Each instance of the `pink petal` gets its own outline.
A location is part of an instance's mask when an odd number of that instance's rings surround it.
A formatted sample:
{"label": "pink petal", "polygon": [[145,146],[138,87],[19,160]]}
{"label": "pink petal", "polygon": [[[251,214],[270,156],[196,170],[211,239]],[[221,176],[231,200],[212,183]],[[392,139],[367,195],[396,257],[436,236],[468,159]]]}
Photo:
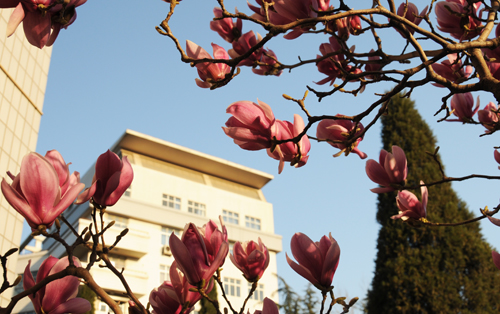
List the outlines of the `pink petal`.
{"label": "pink petal", "polygon": [[316,285],[320,285],[319,281],[311,274],[309,270],[290,259],[286,253],[286,258],[288,263],[291,268],[301,276],[310,282],[311,284]]}
{"label": "pink petal", "polygon": [[494,251],[492,251],[492,258],[495,265],[499,270],[500,268],[500,254]]}
{"label": "pink petal", "polygon": [[169,242],[172,252],[177,263],[178,267],[185,275],[188,282],[194,285],[201,281],[201,279],[195,266],[192,259],[191,255],[189,251],[181,240],[173,233],[170,237]]}
{"label": "pink petal", "polygon": [[38,12],[32,12],[28,11],[23,21],[23,25],[25,34],[28,41],[33,45],[41,49],[45,46],[48,40],[50,35],[51,25],[51,14],[48,13],[43,16]]}
{"label": "pink petal", "polygon": [[[22,5],[19,1],[17,1],[18,3],[15,9],[12,13],[9,19],[7,29],[7,37],[11,36],[15,31],[20,23],[24,20],[25,14],[24,9]],[[11,2],[16,2],[14,1],[8,1]]]}
{"label": "pink petal", "polygon": [[91,305],[89,301],[85,299],[81,298],[73,298],[61,304],[47,314],[60,314],[67,313],[78,314],[87,312],[91,310]]}
{"label": "pink petal", "polygon": [[36,229],[38,225],[42,224],[42,220],[40,218],[32,209],[27,202],[25,198],[16,191],[12,186],[8,184],[4,178],[1,183],[1,190],[5,198],[11,206],[23,216],[27,221],[30,226],[31,227]]}

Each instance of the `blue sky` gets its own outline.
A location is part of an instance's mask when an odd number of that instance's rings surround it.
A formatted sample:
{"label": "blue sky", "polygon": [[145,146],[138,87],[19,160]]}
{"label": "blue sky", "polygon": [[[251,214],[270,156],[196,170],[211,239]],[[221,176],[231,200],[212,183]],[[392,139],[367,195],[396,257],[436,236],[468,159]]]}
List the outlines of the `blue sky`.
{"label": "blue sky", "polygon": [[[270,105],[278,119],[293,121],[293,113],[302,113],[297,105],[282,98],[282,93],[301,99],[307,85],[326,91],[327,86],[319,87],[312,82],[325,78],[313,64],[284,73],[279,78],[255,76],[248,67],[226,87],[214,91],[198,88],[195,83],[197,70],[183,63],[171,40],[158,34],[155,29],[168,13],[168,4],[158,0],[139,3],[128,0],[103,1],[91,1],[78,8],[78,17],[75,23],[62,32],[54,45],[37,149],[42,154],[51,149],[59,150],[67,162],[72,162],[70,169],[85,173],[96,158],[115,142],[122,133],[128,128],[275,175],[275,179],[264,188],[264,194],[274,207],[276,233],[283,235],[284,253],[278,254],[278,271],[299,293],[307,283],[287,266],[284,251],[290,253],[289,242],[294,232],[303,232],[315,240],[331,232],[341,247],[340,263],[334,281],[336,295],[364,297],[372,279],[379,226],[375,220],[377,196],[368,190],[376,186],[365,175],[365,162],[356,155],[332,157],[338,150],[324,143],[312,143],[308,165],[298,169],[286,166],[282,174],[278,175],[278,161],[269,158],[264,151],[252,152],[241,150],[222,131],[221,127],[230,116],[224,112],[228,105],[238,100],[263,101]],[[429,86],[414,91],[412,95],[421,113],[434,131],[441,148],[440,152],[449,176],[462,176],[472,173],[498,175],[499,171],[493,157],[493,146],[499,146],[496,135],[479,138],[484,127],[451,123],[437,123],[434,115],[447,91]],[[171,23],[172,30],[182,44],[188,39],[211,51],[210,43],[214,42],[229,50],[230,46],[208,28],[216,1],[185,1],[177,7]],[[381,93],[392,87],[387,85],[371,86],[358,96],[339,94],[319,102],[311,92],[305,104],[312,115],[357,114],[378,98],[373,93]],[[329,41],[326,36],[311,35],[290,42],[278,37],[266,46],[274,51],[281,61],[288,64],[297,62],[299,55],[303,59],[315,58],[320,43]],[[498,182],[471,180],[452,185],[474,212],[487,205],[491,208],[498,204]],[[380,127],[377,123],[358,147],[376,160],[381,147]],[[405,43],[396,32],[381,32],[385,50],[400,54]],[[375,46],[373,38],[367,35],[352,39],[357,51],[368,51]],[[485,238],[495,247],[499,230],[490,223],[482,223]],[[245,1],[227,0],[225,5],[250,14]],[[492,96],[481,93],[481,108],[493,100]],[[264,33],[263,29],[244,23],[243,30]],[[360,6],[371,6],[371,1],[352,2]],[[428,210],[432,210],[432,195],[429,195]]]}

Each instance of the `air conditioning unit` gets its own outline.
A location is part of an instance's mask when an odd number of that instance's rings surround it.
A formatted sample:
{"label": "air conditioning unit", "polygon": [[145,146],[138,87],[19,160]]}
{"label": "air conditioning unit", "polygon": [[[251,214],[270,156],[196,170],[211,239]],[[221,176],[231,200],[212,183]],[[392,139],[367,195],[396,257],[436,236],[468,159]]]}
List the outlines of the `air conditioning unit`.
{"label": "air conditioning unit", "polygon": [[169,246],[170,245],[166,245],[162,247],[162,254],[167,256],[171,256],[172,254],[171,250]]}

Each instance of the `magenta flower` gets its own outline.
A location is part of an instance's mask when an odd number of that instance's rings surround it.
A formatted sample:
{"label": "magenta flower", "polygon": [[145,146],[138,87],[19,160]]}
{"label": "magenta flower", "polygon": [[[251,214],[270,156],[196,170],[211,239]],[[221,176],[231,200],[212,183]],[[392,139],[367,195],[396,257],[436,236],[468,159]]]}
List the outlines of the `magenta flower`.
{"label": "magenta flower", "polygon": [[478,118],[480,123],[487,129],[486,133],[490,133],[494,131],[497,127],[497,126],[499,119],[499,115],[496,111],[498,110],[497,104],[496,106],[493,102],[489,102],[484,109],[478,111]]}
{"label": "magenta flower", "polygon": [[[440,63],[435,63],[431,65],[432,69],[439,75],[448,80],[455,83],[460,83],[464,81],[472,74],[473,70],[472,66],[468,65],[463,67],[462,61],[457,59],[457,53],[447,55],[448,59],[443,61]],[[434,86],[439,87],[444,87],[442,84],[433,83]]]}
{"label": "magenta flower", "polygon": [[260,279],[268,266],[270,258],[269,253],[266,247],[259,237],[258,244],[253,241],[244,242],[243,244],[238,241],[234,245],[233,254],[230,254],[230,258],[234,265],[242,272],[244,277],[250,282],[254,282]]}
{"label": "magenta flower", "polygon": [[[428,198],[428,191],[426,186],[421,186],[422,202],[418,201],[418,198],[412,193],[406,190],[398,192],[396,199],[399,210],[399,214],[391,217],[393,219],[400,219],[400,218],[404,221],[410,219],[418,220],[421,218],[426,218],[426,209]],[[424,184],[424,182],[420,180],[420,184]]]}
{"label": "magenta flower", "polygon": [[[344,141],[348,138],[351,131],[356,127],[355,123],[349,120],[332,120],[324,119],[318,124],[317,129],[316,137],[320,140]],[[359,143],[364,138],[360,137],[347,149],[346,145],[342,143],[337,143],[327,142],[333,147],[341,149],[341,151],[333,156],[339,156],[343,151],[351,152],[351,151],[359,155],[362,160],[368,156],[357,148]],[[360,123],[357,124],[357,129],[354,135],[355,136],[359,135],[364,129],[363,125]],[[343,116],[338,114],[335,116]]]}
{"label": "magenta flower", "polygon": [[492,251],[492,258],[495,265],[499,270],[500,268],[500,254],[494,251]]}
{"label": "magenta flower", "polygon": [[365,169],[368,176],[372,181],[382,186],[381,188],[377,188],[371,189],[372,192],[377,193],[384,193],[396,190],[396,186],[404,185],[404,181],[406,180],[408,170],[406,157],[404,151],[398,146],[394,145],[392,148],[392,154],[384,150],[381,150],[378,164],[375,160],[371,159],[367,161]]}
{"label": "magenta flower", "polygon": [[39,225],[44,225],[49,228],[58,216],[72,203],[84,187],[84,184],[79,182],[79,174],[76,172],[70,175],[69,171],[60,154],[56,151],[49,151],[45,157],[33,152],[25,156],[22,161],[20,172],[17,176],[13,176],[10,172],[6,173],[14,181],[9,185],[4,177],[1,184],[1,190],[9,204],[25,218],[33,231],[37,229]]}
{"label": "magenta flower", "polygon": [[279,66],[279,64],[277,64],[277,57],[273,51],[271,50],[263,49],[263,52],[261,60],[260,60],[258,68],[254,68],[253,67],[252,72],[258,75],[272,75],[279,76],[282,74],[283,70],[275,66]]}
{"label": "magenta flower", "polygon": [[[406,2],[404,2],[398,7],[397,14],[398,15],[402,17],[403,17],[414,24],[418,26],[423,18],[416,16],[423,16],[427,13],[428,7],[427,5],[420,13],[418,13],[418,9],[416,5],[410,2],[408,2],[408,6],[407,7]],[[406,26],[407,30],[413,35],[415,31],[412,27]],[[404,37],[405,37],[404,33],[399,33]]]}
{"label": "magenta flower", "polygon": [[292,269],[307,280],[316,287],[321,290],[326,290],[330,288],[335,272],[338,266],[340,254],[340,249],[336,240],[331,235],[322,237],[319,242],[314,242],[304,234],[300,233],[295,233],[291,240],[291,248],[293,257],[297,260],[298,264],[292,260],[286,255],[287,261]]}
{"label": "magenta flower", "polygon": [[226,123],[226,127],[223,127],[223,131],[230,137],[234,139],[234,143],[247,150],[258,150],[271,147],[271,141],[275,133],[275,118],[271,108],[265,103],[258,100],[258,104],[248,101],[241,101],[233,103],[227,108],[226,112],[233,115]]}
{"label": "magenta flower", "polygon": [[[317,58],[331,54],[331,56],[327,58],[322,60],[317,63],[318,71],[322,73],[327,75],[327,77],[320,81],[315,84],[322,85],[329,82],[332,86],[336,79],[337,78],[345,79],[345,75],[344,72],[353,73],[361,73],[361,70],[347,64],[347,60],[345,60],[345,56],[341,45],[336,38],[333,36],[329,38],[329,43],[325,43],[321,44],[319,49],[322,55],[323,56],[317,55]],[[355,45],[350,48],[350,52],[354,52]]]}
{"label": "magenta flower", "polygon": [[[34,293],[28,295],[32,302],[35,310],[37,314],[54,314],[73,313],[75,314],[84,313],[91,310],[90,302],[85,299],[76,297],[78,293],[78,288],[80,284],[79,278],[72,276],[66,276],[66,277],[52,281],[43,288]],[[23,286],[24,290],[30,289],[36,284],[40,282],[48,276],[60,272],[70,265],[67,256],[60,259],[50,256],[43,261],[37,273],[36,283],[30,269],[31,260],[25,269],[24,273]],[[82,267],[77,257],[73,257],[73,264],[77,267]]]}
{"label": "magenta flower", "polygon": [[[204,62],[196,64],[196,66],[200,79],[195,79],[197,85],[202,88],[213,88],[217,87],[217,82],[225,79],[226,74],[230,73],[230,68],[227,64],[221,63],[214,63]],[[213,59],[203,48],[188,40],[186,42],[186,52],[189,57],[195,59]],[[230,55],[221,47],[212,43],[214,58],[228,60]]]}
{"label": "magenta flower", "polygon": [[[368,72],[376,72],[380,71],[383,67],[385,65],[378,63],[369,63],[365,65],[365,71]],[[365,78],[373,80],[381,76],[379,75],[381,74],[369,74],[365,76]],[[368,57],[368,60],[373,61],[379,61],[382,59],[378,56],[374,55]],[[372,48],[369,53],[373,53],[375,52]]]}
{"label": "magenta flower", "polygon": [[7,28],[7,36],[11,36],[15,31],[20,23],[23,22],[23,26],[26,37],[29,43],[41,49],[45,46],[51,46],[56,39],[61,28],[66,28],[73,23],[76,18],[76,13],[75,8],[85,3],[87,0],[70,0],[64,12],[62,12],[63,8],[62,4],[56,4],[56,0],[8,0],[0,2],[0,8],[15,8],[9,20]]}
{"label": "magenta flower", "polygon": [[279,314],[279,310],[278,307],[274,301],[266,297],[263,301],[263,306],[262,310],[255,310],[254,314]]}
{"label": "magenta flower", "polygon": [[454,94],[451,100],[451,109],[453,113],[458,119],[448,119],[445,121],[451,121],[466,122],[471,121],[473,116],[478,112],[479,108],[479,95],[477,98],[477,102],[474,108],[474,100],[471,93],[467,93],[459,94]]}
{"label": "magenta flower", "polygon": [[173,232],[170,237],[169,244],[179,269],[183,272],[187,280],[191,285],[196,286],[203,280],[206,282],[211,278],[218,268],[222,266],[229,250],[227,239],[227,233],[226,228],[222,225],[222,232],[218,229],[216,224],[212,220],[209,223],[201,228],[196,227],[193,223],[189,223],[185,228],[180,240]]}
{"label": "magenta flower", "polygon": [[[436,3],[435,10],[438,23],[439,24],[438,29],[449,34],[456,39],[461,41],[471,39],[477,36],[482,32],[481,21],[472,16],[477,16],[479,7],[481,2],[474,3],[471,7],[467,0],[447,0]],[[463,19],[461,15],[467,16]]]}
{"label": "magenta flower", "polygon": [[[210,22],[210,29],[217,32],[223,39],[230,43],[234,42],[236,40],[241,36],[242,32],[242,20],[238,18],[235,25],[231,18],[222,18],[224,19],[215,20]],[[213,11],[216,18],[222,17],[222,9],[216,6]]]}
{"label": "magenta flower", "polygon": [[[236,58],[241,56],[248,52],[251,48],[258,44],[262,39],[261,35],[257,33],[257,38],[253,31],[249,31],[238,38],[237,40],[232,43],[233,48],[228,51],[229,56],[232,58]],[[263,48],[261,47],[255,51],[247,58],[239,62],[238,66],[254,66],[257,61],[260,61],[263,53]]]}
{"label": "magenta flower", "polygon": [[116,203],[131,184],[133,179],[133,170],[131,165],[126,156],[121,161],[119,156],[113,152],[109,150],[98,157],[95,167],[95,172],[91,187],[87,188],[78,198],[76,203],[80,204],[85,202],[92,198],[94,204],[97,204],[104,207],[107,206],[112,206]]}
{"label": "magenta flower", "polygon": [[[311,147],[309,139],[305,134],[299,141],[298,145],[291,141],[277,145],[272,153],[270,148],[266,151],[270,157],[280,161],[279,166],[279,173],[281,173],[284,167],[284,162],[290,162],[291,165],[297,167],[301,167],[305,165],[309,156],[307,155]],[[287,121],[276,120],[276,140],[282,140],[291,139],[296,137],[303,131],[305,127],[303,119],[299,115],[295,114],[294,117],[294,123]]]}

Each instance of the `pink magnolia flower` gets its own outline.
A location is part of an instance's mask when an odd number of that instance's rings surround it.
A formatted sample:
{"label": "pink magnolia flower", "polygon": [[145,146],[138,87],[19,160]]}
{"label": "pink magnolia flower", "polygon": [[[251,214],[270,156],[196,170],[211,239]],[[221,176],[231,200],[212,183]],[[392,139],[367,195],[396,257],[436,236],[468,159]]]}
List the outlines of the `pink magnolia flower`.
{"label": "pink magnolia flower", "polygon": [[[462,61],[457,59],[457,53],[447,55],[448,59],[443,61],[440,63],[435,63],[431,65],[432,69],[438,74],[444,78],[452,82],[456,83],[460,83],[464,81],[472,74],[473,70],[472,66],[468,65],[463,67]],[[433,83],[434,86],[439,87],[444,87],[442,84]]]}
{"label": "pink magnolia flower", "polygon": [[[380,71],[383,67],[385,65],[378,63],[369,63],[365,65],[365,71],[368,72],[376,72]],[[373,80],[379,77],[381,75],[379,74],[370,74],[365,76],[365,78]],[[368,57],[368,60],[373,61],[378,61],[382,59],[378,56],[374,55]],[[373,53],[375,52],[372,48],[369,53]]]}
{"label": "pink magnolia flower", "polygon": [[173,232],[170,237],[169,244],[179,269],[183,272],[187,280],[191,285],[196,286],[203,280],[206,282],[211,278],[218,268],[222,266],[228,253],[229,248],[227,240],[227,232],[221,221],[222,231],[218,230],[217,225],[211,220],[201,228],[196,227],[193,223],[187,224],[180,240]]}
{"label": "pink magnolia flower", "polygon": [[263,49],[263,53],[258,68],[254,68],[253,67],[252,72],[259,75],[272,75],[279,76],[282,74],[283,70],[279,68],[279,64],[277,64],[277,57],[273,51],[271,50]]}
{"label": "pink magnolia flower", "polygon": [[[410,2],[409,1],[407,6],[405,1],[398,7],[397,14],[398,15],[402,17],[403,17],[414,24],[418,26],[423,18],[416,16],[423,16],[427,13],[428,7],[427,5],[420,13],[418,13],[418,9],[416,5]],[[413,35],[415,31],[412,27],[406,26],[407,30]],[[405,35],[398,30],[403,37],[405,37]]]}
{"label": "pink magnolia flower", "polygon": [[[202,88],[217,88],[217,82],[225,79],[226,74],[230,73],[231,69],[227,64],[221,63],[214,63],[204,62],[196,64],[196,66],[200,79],[195,79],[197,85]],[[196,59],[212,59],[210,55],[202,48],[196,44],[188,40],[186,42],[186,52],[188,57]],[[230,55],[221,47],[212,43],[214,58],[228,60]]]}
{"label": "pink magnolia flower", "polygon": [[248,101],[241,101],[233,103],[227,108],[226,112],[233,115],[226,123],[226,127],[223,127],[224,132],[230,137],[234,139],[234,143],[247,150],[258,150],[271,147],[271,140],[275,134],[275,126],[274,128],[275,118],[270,106],[265,103],[258,100],[258,104]]}
{"label": "pink magnolia flower", "polygon": [[[317,129],[316,137],[321,140],[344,141],[348,138],[351,131],[356,127],[355,123],[349,120],[332,120],[324,119],[318,124]],[[362,160],[368,156],[357,148],[357,146],[364,138],[360,137],[348,148],[344,143],[337,143],[327,142],[333,147],[341,149],[341,151],[333,156],[338,156],[345,151],[346,153],[353,152],[359,155]],[[357,129],[354,135],[355,136],[359,135],[364,129],[363,125],[360,123],[357,124]],[[338,114],[335,116],[343,116]]]}
{"label": "pink magnolia flower", "polygon": [[[300,19],[313,18],[317,17],[317,13],[320,9],[318,5],[319,4],[317,0],[275,0],[273,8],[276,14],[270,14],[270,19],[273,24],[282,25],[290,23]],[[307,25],[295,28],[283,37],[286,39],[295,39],[314,26],[315,25]]]}
{"label": "pink magnolia flower", "polygon": [[499,270],[500,268],[500,254],[494,251],[492,251],[492,258],[495,265]]}
{"label": "pink magnolia flower", "polygon": [[[406,190],[398,192],[396,199],[399,210],[399,214],[391,217],[393,219],[400,219],[400,218],[404,221],[410,219],[418,220],[421,218],[426,218],[426,209],[428,198],[428,192],[427,187],[423,186],[421,188],[422,202],[418,201],[418,198],[412,193]],[[420,184],[424,184],[424,182],[420,180]]]}
{"label": "pink magnolia flower", "polygon": [[381,188],[377,188],[371,189],[372,192],[377,193],[384,193],[396,190],[395,185],[404,185],[404,181],[406,180],[408,170],[406,157],[404,151],[398,146],[394,145],[392,148],[392,154],[384,150],[381,150],[378,164],[375,160],[371,159],[367,161],[365,169],[368,176],[372,181],[382,186]]}
{"label": "pink magnolia flower", "polygon": [[270,257],[266,246],[262,242],[260,238],[258,240],[258,244],[253,241],[244,242],[243,244],[238,241],[234,245],[233,254],[230,254],[230,258],[233,263],[239,270],[243,272],[243,276],[250,282],[254,282],[260,279],[269,264]]}
{"label": "pink magnolia flower", "polygon": [[[322,85],[329,82],[331,86],[335,82],[336,78],[340,78],[344,79],[345,76],[344,71],[347,72],[361,73],[361,70],[358,69],[347,64],[347,60],[345,60],[345,56],[341,45],[336,38],[333,36],[329,38],[329,43],[325,43],[321,44],[319,49],[322,55],[317,55],[317,59],[330,54],[334,54],[327,58],[322,60],[317,63],[318,71],[328,76],[325,78],[315,84]],[[350,48],[350,52],[354,52],[355,45]]]}
{"label": "pink magnolia flower", "polygon": [[23,26],[26,37],[29,43],[41,49],[45,46],[51,46],[56,39],[61,28],[66,28],[73,23],[76,18],[76,13],[75,8],[85,3],[87,0],[70,0],[65,9],[62,13],[63,8],[62,4],[56,4],[56,0],[7,0],[0,3],[0,8],[15,8],[9,20],[7,28],[7,36],[11,36],[15,31],[20,23],[23,22]]}
{"label": "pink magnolia flower", "polygon": [[[257,33],[257,38],[252,30],[240,36],[237,40],[232,43],[233,48],[228,51],[229,56],[232,58],[236,58],[241,56],[248,52],[251,48],[258,44],[262,39],[261,35]],[[254,52],[247,58],[241,61],[238,65],[241,66],[254,66],[256,61],[260,61],[263,53],[263,48],[259,48]]]}
{"label": "pink magnolia flower", "polygon": [[2,179],[1,190],[9,204],[25,218],[32,230],[36,230],[39,225],[51,226],[56,218],[72,203],[84,187],[84,184],[79,182],[79,174],[76,172],[70,175],[68,168],[61,156],[57,151],[49,151],[45,157],[33,152],[25,156],[22,161],[20,172],[17,176],[13,176],[10,172],[7,172],[8,176],[14,181],[9,185],[5,179]]}
{"label": "pink magnolia flower", "polygon": [[131,165],[126,156],[121,161],[119,156],[113,152],[108,150],[98,157],[95,167],[95,172],[91,187],[87,188],[78,198],[76,203],[80,204],[85,202],[92,198],[94,203],[104,207],[107,206],[112,206],[116,203],[131,184],[133,179],[133,170]]}
{"label": "pink magnolia flower", "polygon": [[[297,167],[301,167],[306,164],[309,156],[307,155],[311,147],[309,139],[305,134],[300,140],[298,144],[299,148],[293,141],[278,144],[272,153],[270,148],[266,151],[270,157],[280,161],[279,166],[279,173],[283,171],[285,161],[290,162],[291,165]],[[291,139],[296,137],[303,131],[305,126],[303,120],[299,115],[295,114],[294,117],[294,123],[287,121],[276,120],[276,140],[282,140]]]}
{"label": "pink magnolia flower", "polygon": [[262,310],[255,310],[254,314],[279,314],[279,310],[278,307],[274,301],[266,297],[263,301],[263,306]]}
{"label": "pink magnolia flower", "polygon": [[[479,35],[482,31],[482,22],[473,16],[477,16],[479,7],[481,2],[474,3],[471,7],[467,0],[447,0],[436,3],[435,10],[438,23],[439,24],[438,29],[449,34],[456,39],[461,41],[471,39]],[[459,15],[466,16],[463,18]]]}
{"label": "pink magnolia flower", "polygon": [[451,121],[466,122],[471,121],[473,116],[478,112],[479,108],[479,95],[477,98],[477,102],[474,108],[474,100],[471,93],[469,91],[468,93],[458,94],[454,94],[451,100],[451,109],[453,113],[458,119],[448,119],[445,121]]}
{"label": "pink magnolia flower", "polygon": [[[66,276],[66,277],[52,281],[43,288],[34,293],[28,295],[32,302],[35,310],[37,314],[52,314],[75,313],[75,314],[84,313],[91,310],[90,302],[85,299],[76,297],[78,293],[78,288],[80,284],[79,278],[72,276]],[[41,264],[37,274],[36,283],[30,269],[31,260],[25,269],[23,283],[24,290],[30,289],[36,284],[40,282],[48,276],[55,274],[65,269],[70,265],[67,256],[60,259],[50,256]],[[73,264],[77,267],[82,267],[77,257],[73,257]]]}
{"label": "pink magnolia flower", "polygon": [[286,255],[287,261],[292,269],[307,280],[316,287],[321,290],[325,290],[330,288],[335,272],[338,266],[340,254],[340,249],[338,243],[331,235],[322,237],[319,242],[314,242],[304,234],[300,233],[295,233],[291,240],[291,248],[293,257],[297,260],[298,264],[292,260]]}
{"label": "pink magnolia flower", "polygon": [[493,102],[489,102],[484,109],[478,111],[478,118],[480,123],[487,129],[486,133],[490,133],[494,131],[497,127],[497,126],[499,119],[499,114],[495,112],[498,110],[497,104],[496,106]]}
{"label": "pink magnolia flower", "polygon": [[[210,29],[217,32],[223,39],[230,43],[234,42],[236,40],[241,36],[242,30],[242,20],[238,18],[235,25],[231,18],[222,18],[224,19],[215,20],[210,22]],[[222,17],[222,9],[216,6],[213,11],[216,18]]]}

